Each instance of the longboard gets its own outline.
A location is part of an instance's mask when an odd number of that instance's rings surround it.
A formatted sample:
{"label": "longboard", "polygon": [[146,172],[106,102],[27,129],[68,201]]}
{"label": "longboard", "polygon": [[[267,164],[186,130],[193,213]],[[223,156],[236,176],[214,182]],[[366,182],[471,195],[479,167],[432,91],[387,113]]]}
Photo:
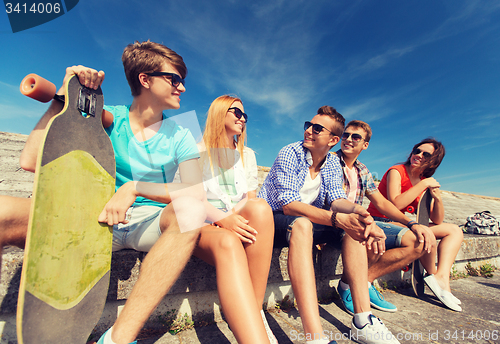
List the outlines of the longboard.
{"label": "longboard", "polygon": [[[17,326],[18,344],[85,343],[101,316],[107,296],[110,274],[112,239],[112,228],[97,221],[99,214],[114,193],[115,181],[115,164],[113,148],[101,122],[103,97],[101,89],[93,90],[83,87],[75,76],[67,82],[64,109],[50,120],[38,156],[19,294],[17,314]],[[27,86],[21,83],[21,91],[26,94],[33,90],[35,100],[40,87],[48,93],[55,93],[54,89],[47,90],[40,79],[30,79]]]}
{"label": "longboard", "polygon": [[[417,296],[420,297],[424,296],[424,292],[425,286],[423,278],[424,269],[422,265],[418,259],[412,263],[411,283],[414,291]],[[422,194],[422,195],[419,201],[417,211],[417,222],[422,225],[427,226],[429,225],[430,213],[430,205],[432,198],[428,189]]]}

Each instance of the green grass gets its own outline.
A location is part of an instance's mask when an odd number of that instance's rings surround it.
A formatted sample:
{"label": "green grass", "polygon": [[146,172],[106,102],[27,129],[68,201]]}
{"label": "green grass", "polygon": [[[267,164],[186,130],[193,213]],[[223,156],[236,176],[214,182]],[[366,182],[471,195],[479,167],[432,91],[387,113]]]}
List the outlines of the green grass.
{"label": "green grass", "polygon": [[474,268],[470,262],[468,262],[466,266],[466,268],[468,275],[473,276],[482,276],[486,278],[490,278],[493,277],[493,273],[497,268],[494,266],[490,264],[486,264],[482,265],[478,268]]}

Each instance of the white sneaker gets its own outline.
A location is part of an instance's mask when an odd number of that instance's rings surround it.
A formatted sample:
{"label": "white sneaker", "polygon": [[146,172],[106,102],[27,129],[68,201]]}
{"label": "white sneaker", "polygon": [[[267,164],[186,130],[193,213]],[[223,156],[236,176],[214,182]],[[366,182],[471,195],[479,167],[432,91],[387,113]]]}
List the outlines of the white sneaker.
{"label": "white sneaker", "polygon": [[441,299],[444,304],[449,308],[455,311],[460,312],[462,311],[462,309],[460,305],[458,305],[454,299],[454,296],[449,292],[442,290],[441,291]]}
{"label": "white sneaker", "polygon": [[443,290],[441,291],[445,294],[449,294],[449,298],[450,296],[451,298],[456,304],[461,305],[461,301],[455,296],[452,293],[445,290]]}
{"label": "white sneaker", "polygon": [[425,277],[424,280],[425,284],[429,287],[436,297],[447,307],[455,311],[460,312],[463,310],[454,300],[451,293],[444,291],[439,285],[434,275],[431,274]]}
{"label": "white sneaker", "polygon": [[360,343],[367,344],[401,344],[396,338],[387,328],[380,319],[375,316],[372,313],[369,317],[369,322],[361,328],[357,327],[353,319],[351,323],[351,335],[352,339]]}

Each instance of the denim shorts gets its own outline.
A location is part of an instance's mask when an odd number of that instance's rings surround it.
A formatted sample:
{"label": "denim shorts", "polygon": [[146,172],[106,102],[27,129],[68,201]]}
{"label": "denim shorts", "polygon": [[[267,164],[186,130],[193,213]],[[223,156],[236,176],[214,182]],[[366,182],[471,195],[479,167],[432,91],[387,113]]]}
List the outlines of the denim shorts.
{"label": "denim shorts", "polygon": [[112,250],[116,251],[124,249],[133,249],[137,251],[148,252],[160,237],[162,235],[159,224],[161,211],[165,208],[154,206],[137,206],[135,207],[130,207],[127,211],[126,218],[129,222],[126,224],[118,224],[113,227],[113,239]]}
{"label": "denim shorts", "polygon": [[[275,227],[274,247],[280,248],[289,246],[290,238],[293,224],[300,216],[285,215],[282,211],[273,211]],[[341,229],[334,228],[329,226],[313,223],[313,245],[322,244],[326,243],[333,246],[338,249],[341,249],[341,242],[345,232]]]}
{"label": "denim shorts", "polygon": [[387,237],[385,244],[387,250],[401,246],[401,240],[404,235],[409,229],[406,227],[402,227],[402,226],[386,222],[379,221],[375,221],[375,224],[381,228],[384,232]]}
{"label": "denim shorts", "polygon": [[[289,246],[290,238],[293,224],[299,216],[286,215],[280,211],[273,211],[275,227],[274,247],[280,248]],[[313,223],[313,245],[326,243],[338,249],[341,249],[341,242],[345,234],[344,230],[334,228],[331,226],[322,225]],[[410,229],[401,226],[385,222],[375,221],[376,225],[380,227],[384,232],[387,238],[385,244],[387,250],[401,246],[401,242],[403,235]]]}

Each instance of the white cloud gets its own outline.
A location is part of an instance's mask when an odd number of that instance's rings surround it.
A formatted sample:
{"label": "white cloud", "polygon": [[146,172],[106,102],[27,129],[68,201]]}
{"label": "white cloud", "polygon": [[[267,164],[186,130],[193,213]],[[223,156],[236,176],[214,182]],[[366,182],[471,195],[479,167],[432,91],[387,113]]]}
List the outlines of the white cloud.
{"label": "white cloud", "polygon": [[[475,171],[466,173],[450,175],[447,175],[440,178],[440,180],[460,179],[464,179],[464,177],[475,176],[489,174],[495,174],[498,182],[498,174],[500,173],[500,169],[498,168],[493,168],[495,169],[479,170]],[[469,179],[465,179],[464,181],[471,180]],[[488,178],[490,177],[485,177]]]}
{"label": "white cloud", "polygon": [[356,101],[354,104],[346,106],[341,112],[347,121],[355,119],[362,120],[366,122],[372,122],[390,115],[392,111],[387,106],[389,101],[387,97],[382,96],[380,97],[375,97],[360,101]]}
{"label": "white cloud", "polygon": [[498,175],[494,176],[490,176],[477,178],[471,178],[465,179],[450,183],[443,183],[442,188],[446,190],[453,190],[468,189],[473,188],[473,191],[468,191],[474,194],[490,195],[489,196],[499,197],[500,196],[498,184]]}
{"label": "white cloud", "polygon": [[48,105],[28,98],[20,93],[19,86],[17,85],[13,85],[0,81],[0,119],[5,119],[40,118],[48,107]]}
{"label": "white cloud", "polygon": [[19,92],[19,85],[13,85],[0,81],[0,88],[2,93],[9,92]]}
{"label": "white cloud", "polygon": [[477,144],[473,144],[469,143],[470,144],[461,147],[461,149],[466,150],[476,149],[479,148],[487,146],[500,142],[500,139],[492,140],[485,141],[483,137],[473,141],[478,142]]}
{"label": "white cloud", "polygon": [[371,51],[362,56],[354,58],[344,77],[348,79],[356,78],[376,70],[384,67],[393,61],[415,51],[421,47],[449,37],[454,36],[471,29],[481,24],[489,18],[494,11],[500,10],[500,3],[476,1],[466,2],[466,7],[460,8],[454,4],[450,10],[453,12],[444,22],[431,32],[422,35],[402,46],[392,46],[382,52],[373,54]]}
{"label": "white cloud", "polygon": [[[308,75],[314,75],[315,68],[309,63],[317,43],[321,39],[321,35],[308,29],[309,24],[303,17],[314,17],[319,8],[305,1],[261,3],[247,5],[227,3],[217,5],[211,2],[190,1],[179,3],[172,2],[153,7],[155,11],[147,11],[149,25],[133,26],[124,26],[121,35],[128,36],[134,28],[136,37],[152,31],[163,33],[168,42],[163,42],[170,47],[172,41],[188,47],[198,57],[194,60],[188,61],[190,71],[196,71],[203,76],[197,79],[210,91],[225,89],[242,97],[245,102],[254,102],[274,113],[291,116],[315,95],[317,87]],[[103,50],[116,49],[118,39],[111,41],[111,35],[103,35],[92,27],[91,21],[87,20],[93,15],[88,6],[82,16],[95,40]],[[134,21],[140,21],[144,14],[143,7],[136,3],[126,5],[125,12],[134,14]],[[240,6],[248,6],[248,10],[242,11]],[[118,22],[126,22],[126,18],[120,18]],[[239,7],[239,11],[233,11],[233,7]],[[137,8],[137,11],[130,11],[131,7]]]}
{"label": "white cloud", "polygon": [[400,48],[391,48],[387,51],[373,57],[369,57],[367,61],[363,63],[359,66],[355,66],[348,72],[353,75],[351,77],[357,76],[368,73],[372,71],[383,67],[389,63],[393,60],[401,57],[411,52],[417,48],[417,45]]}
{"label": "white cloud", "polygon": [[[333,32],[342,32],[342,26],[351,21],[363,4],[359,1],[344,5],[301,1],[260,1],[244,4],[233,1],[220,2],[188,1],[181,2],[168,2],[157,5],[145,6],[138,1],[119,4],[128,17],[118,15],[113,25],[135,21],[129,25],[121,25],[116,37],[112,35],[103,35],[89,24],[88,29],[103,50],[117,49],[122,43],[121,37],[143,37],[154,32],[170,47],[172,43],[182,47],[182,51],[193,51],[196,58],[188,61],[189,69],[198,73],[197,81],[205,87],[208,93],[224,90],[239,95],[244,101],[258,104],[273,113],[283,115],[274,117],[277,124],[287,118],[294,118],[304,112],[304,107],[320,95],[332,93],[352,79],[359,78],[388,65],[395,60],[410,54],[424,45],[452,36],[479,24],[481,15],[499,8],[493,5],[485,5],[481,2],[473,2],[462,8],[450,7],[450,17],[434,30],[400,46],[391,46],[382,51],[365,50],[360,54],[351,56],[345,66],[331,67],[316,63],[322,39]],[[369,121],[387,117],[393,111],[386,105],[398,97],[394,94],[379,94],[352,101],[357,103],[340,111],[348,117],[364,118]],[[325,30],[318,30],[312,19],[339,6],[341,7]],[[411,89],[420,88],[425,81],[407,87],[399,92],[399,96],[406,94]],[[95,14],[87,9],[82,16],[86,20]]]}
{"label": "white cloud", "polygon": [[0,104],[0,119],[4,119],[27,118],[40,118],[46,110],[47,106],[48,105],[44,104],[38,103],[38,105],[28,106],[30,107],[24,107],[17,105],[4,104]]}
{"label": "white cloud", "polygon": [[[252,26],[252,30],[234,30],[239,24],[235,18],[220,20],[220,12],[208,10],[187,26],[179,27],[169,25],[188,45],[202,57],[194,63],[194,68],[203,69],[206,87],[210,90],[216,88],[210,83],[217,83],[242,97],[245,102],[251,101],[264,107],[273,113],[292,116],[315,95],[317,87],[309,76],[315,74],[314,68],[309,63],[316,44],[322,36],[308,31],[303,21],[284,20],[279,16],[273,16],[274,20],[270,23],[269,18],[261,18],[263,12],[277,12],[280,5],[275,3],[272,7],[260,9],[258,13],[249,13],[247,18],[243,19],[241,25]],[[283,117],[277,116],[276,120]]]}

